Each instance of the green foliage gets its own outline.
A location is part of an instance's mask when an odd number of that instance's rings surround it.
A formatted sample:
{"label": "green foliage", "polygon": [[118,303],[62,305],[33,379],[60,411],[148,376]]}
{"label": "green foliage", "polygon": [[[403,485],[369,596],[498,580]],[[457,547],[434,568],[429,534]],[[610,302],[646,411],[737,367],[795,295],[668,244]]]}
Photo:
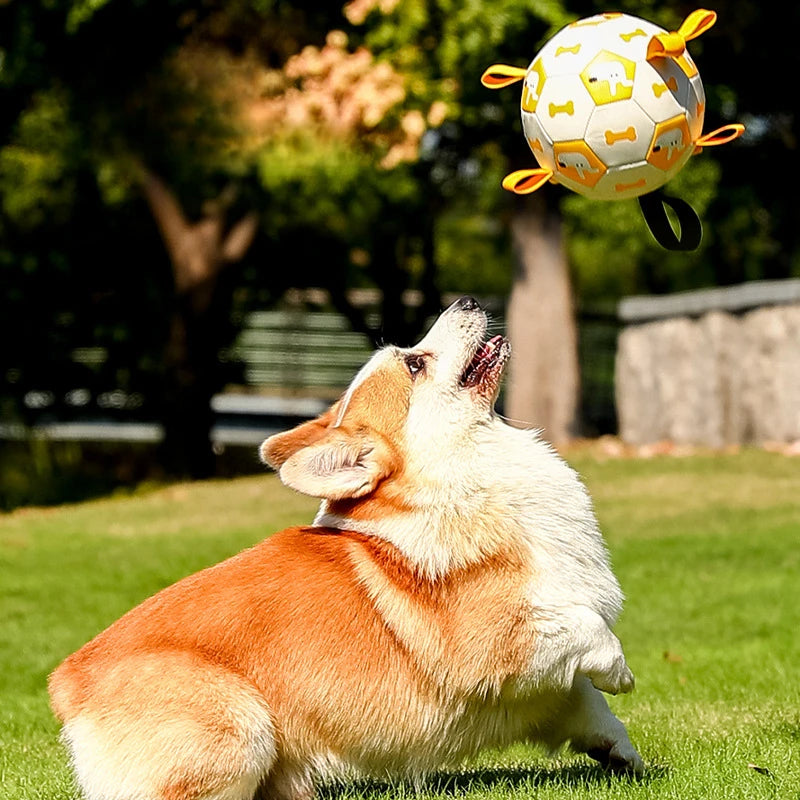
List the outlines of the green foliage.
{"label": "green foliage", "polygon": [[284,227],[307,226],[311,229],[324,230],[348,242],[362,241],[376,221],[377,213],[387,206],[413,205],[419,202],[419,187],[406,166],[391,171],[379,169],[372,156],[345,143],[334,140],[323,141],[299,132],[290,138],[277,138],[269,143],[258,153],[258,176],[265,190],[280,200],[266,222],[267,229],[277,236]]}
{"label": "green foliage", "polygon": [[[659,246],[651,236],[636,200],[613,202],[597,202],[573,193],[562,192],[561,206],[568,231],[567,242],[578,295],[586,300],[616,298],[629,294],[685,290],[710,285],[716,280],[708,260],[708,249],[714,246],[714,234],[706,228],[700,249],[689,253],[668,251]],[[703,220],[715,195],[720,178],[719,164],[707,156],[698,156],[665,187],[664,194],[686,200]]]}
{"label": "green foliage", "polygon": [[73,33],[94,14],[112,0],[75,0],[72,5],[67,14],[66,23],[66,29],[69,33]]}
{"label": "green foliage", "polygon": [[67,103],[63,91],[53,90],[38,93],[32,98],[31,105],[20,115],[8,144],[0,150],[0,195],[3,212],[9,222],[24,231],[31,231],[49,220],[67,221],[76,197],[76,134],[71,124]]}
{"label": "green foliage", "polygon": [[[537,47],[537,39],[530,36],[531,29],[539,28],[539,37],[556,30],[574,18],[561,3],[550,0],[500,0],[489,7],[477,0],[455,3],[443,0],[431,3],[412,0],[399,4],[389,16],[374,14],[366,38],[366,43],[378,53],[397,54],[397,61],[418,70],[427,82],[432,77],[446,80],[465,79],[462,89],[485,69],[494,57],[510,52],[516,46],[515,55],[519,56],[521,43],[527,41],[528,48]],[[411,47],[413,42],[421,43],[418,47]]]}
{"label": "green foliage", "polygon": [[462,206],[453,205],[440,216],[437,225],[437,244],[438,282],[444,291],[459,292],[481,296],[507,295],[511,288],[512,265],[509,252],[500,221]]}
{"label": "green foliage", "polygon": [[491,142],[476,150],[455,174],[448,174],[442,169],[439,187],[446,200],[442,211],[438,217],[436,231],[436,259],[438,267],[438,282],[443,291],[464,292],[479,295],[508,295],[512,285],[513,265],[508,233],[505,225],[504,200],[500,184],[507,167],[506,159],[496,143]]}
{"label": "green foliage", "polygon": [[[648,770],[640,781],[608,776],[583,757],[563,753],[554,761],[526,745],[486,754],[457,772],[434,775],[420,790],[424,799],[464,796],[474,800],[553,799],[576,800],[771,800],[795,797],[800,769],[796,756],[800,703],[797,630],[800,625],[800,590],[795,543],[800,517],[796,496],[796,464],[787,457],[751,451],[736,455],[601,461],[589,453],[573,452],[568,459],[586,480],[628,601],[617,630],[638,683],[633,695],[608,699],[643,754]],[[316,502],[281,487],[274,475],[227,482],[184,484],[59,509],[19,511],[0,517],[0,560],[4,580],[0,606],[0,764],[4,800],[66,800],[76,793],[45,692],[46,675],[66,656],[137,603],[177,579],[227,557],[280,528],[312,519]],[[322,796],[382,800],[415,795],[403,783],[363,782],[323,791]]]}

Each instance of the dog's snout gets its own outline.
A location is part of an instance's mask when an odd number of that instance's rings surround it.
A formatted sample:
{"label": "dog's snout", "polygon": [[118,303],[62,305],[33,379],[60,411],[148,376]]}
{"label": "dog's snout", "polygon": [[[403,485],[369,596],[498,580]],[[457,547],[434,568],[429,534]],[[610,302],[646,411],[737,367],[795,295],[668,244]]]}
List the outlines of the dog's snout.
{"label": "dog's snout", "polygon": [[465,296],[456,301],[455,305],[459,310],[466,311],[480,310],[480,305],[476,299],[470,296]]}

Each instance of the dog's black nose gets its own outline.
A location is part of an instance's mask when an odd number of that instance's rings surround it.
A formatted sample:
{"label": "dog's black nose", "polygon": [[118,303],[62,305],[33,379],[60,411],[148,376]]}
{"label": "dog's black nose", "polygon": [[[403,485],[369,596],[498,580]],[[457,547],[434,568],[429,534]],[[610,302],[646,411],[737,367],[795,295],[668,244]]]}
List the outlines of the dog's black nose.
{"label": "dog's black nose", "polygon": [[479,310],[480,306],[476,299],[470,296],[465,296],[456,301],[457,307],[461,310],[466,311]]}

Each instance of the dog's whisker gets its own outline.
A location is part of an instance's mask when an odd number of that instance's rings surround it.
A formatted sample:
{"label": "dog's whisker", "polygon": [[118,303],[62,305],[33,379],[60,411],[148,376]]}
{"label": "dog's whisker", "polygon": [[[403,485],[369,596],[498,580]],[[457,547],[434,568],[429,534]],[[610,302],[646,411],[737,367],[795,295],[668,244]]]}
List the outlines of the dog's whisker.
{"label": "dog's whisker", "polygon": [[537,429],[535,425],[525,420],[515,419],[495,411],[497,417],[506,422],[514,425],[518,427],[522,427],[528,430],[539,432],[542,429]]}

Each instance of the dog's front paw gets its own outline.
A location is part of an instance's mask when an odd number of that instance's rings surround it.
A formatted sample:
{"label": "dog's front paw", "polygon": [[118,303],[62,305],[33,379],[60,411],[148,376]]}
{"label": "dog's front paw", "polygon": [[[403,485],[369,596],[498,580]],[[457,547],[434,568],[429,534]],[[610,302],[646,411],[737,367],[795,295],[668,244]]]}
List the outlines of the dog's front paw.
{"label": "dog's front paw", "polygon": [[595,671],[587,673],[594,686],[601,691],[614,695],[621,693],[627,693],[633,690],[635,685],[635,680],[633,674],[625,661],[624,657],[620,657],[615,663],[612,668],[601,672]]}
{"label": "dog's front paw", "polygon": [[633,674],[628,666],[621,646],[618,639],[609,631],[605,642],[600,646],[594,649],[585,656],[582,663],[583,671],[590,679],[595,687],[601,691],[611,694],[628,693],[634,688],[635,682]]}
{"label": "dog's front paw", "polygon": [[630,774],[641,775],[644,771],[644,764],[642,759],[629,741],[623,740],[615,743],[609,748],[598,747],[588,750],[586,754],[591,758],[597,761],[605,768],[612,772],[620,774]]}

